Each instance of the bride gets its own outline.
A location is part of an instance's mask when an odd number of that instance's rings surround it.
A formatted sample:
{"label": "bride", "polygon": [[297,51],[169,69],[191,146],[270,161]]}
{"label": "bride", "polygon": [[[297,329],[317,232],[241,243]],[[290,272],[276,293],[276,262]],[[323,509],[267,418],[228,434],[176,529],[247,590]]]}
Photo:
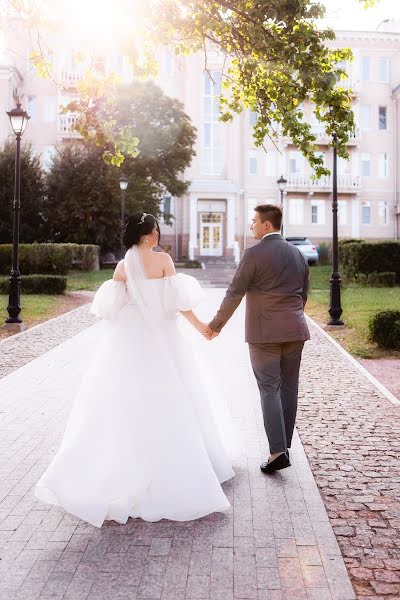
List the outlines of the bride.
{"label": "bride", "polygon": [[58,506],[99,528],[106,519],[124,523],[130,517],[153,521],[164,519],[183,521],[200,518],[213,512],[227,510],[230,505],[220,484],[234,476],[229,449],[228,431],[230,423],[217,415],[218,398],[209,383],[201,379],[204,369],[198,362],[180,328],[180,312],[202,335],[208,329],[191,310],[202,301],[204,295],[197,281],[191,276],[176,273],[172,258],[166,253],[152,251],[159,243],[160,229],[154,216],[145,213],[134,215],[128,219],[124,235],[125,257],[116,267],[112,280],[106,281],[95,295],[91,312],[104,319],[91,362],[74,401],[60,448],[35,488],[35,495],[42,501]]}

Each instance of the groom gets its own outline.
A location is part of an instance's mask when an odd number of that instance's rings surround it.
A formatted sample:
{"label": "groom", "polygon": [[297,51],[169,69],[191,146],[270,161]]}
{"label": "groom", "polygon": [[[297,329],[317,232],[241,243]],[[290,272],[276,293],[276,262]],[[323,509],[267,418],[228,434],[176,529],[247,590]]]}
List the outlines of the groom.
{"label": "groom", "polygon": [[249,345],[250,358],[260,392],[264,424],[270,447],[270,456],[267,462],[261,463],[261,470],[267,474],[290,466],[289,451],[296,419],[299,373],[301,358],[304,342],[310,338],[304,314],[308,288],[308,263],[299,250],[285,240],[281,234],[282,211],[278,206],[268,204],[256,206],[251,228],[253,237],[261,242],[245,251],[223,301],[214,319],[209,323],[207,337],[211,339],[219,334],[246,294],[246,341]]}

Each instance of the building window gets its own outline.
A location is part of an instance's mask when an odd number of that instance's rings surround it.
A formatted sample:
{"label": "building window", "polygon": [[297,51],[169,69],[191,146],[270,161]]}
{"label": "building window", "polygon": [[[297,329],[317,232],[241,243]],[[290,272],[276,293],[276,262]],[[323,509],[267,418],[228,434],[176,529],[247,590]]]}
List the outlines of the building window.
{"label": "building window", "polygon": [[256,111],[250,111],[249,114],[249,122],[250,126],[254,126],[255,125],[257,121],[258,115]]}
{"label": "building window", "polygon": [[339,200],[338,203],[338,224],[342,225],[346,225],[348,224],[347,213],[347,201],[345,200]]}
{"label": "building window", "polygon": [[378,213],[379,225],[384,226],[388,225],[388,203],[385,201],[380,201],[378,207]]}
{"label": "building window", "polygon": [[170,195],[166,195],[161,199],[160,204],[160,208],[162,220],[163,223],[167,224],[171,224],[172,208],[172,199]]}
{"label": "building window", "polygon": [[277,174],[277,156],[276,151],[272,150],[269,150],[266,154],[266,175],[269,176],[276,176]]}
{"label": "building window", "polygon": [[387,128],[387,107],[385,106],[380,106],[379,109],[379,129],[382,130],[386,130]]}
{"label": "building window", "polygon": [[371,106],[369,105],[361,105],[360,108],[360,120],[362,129],[370,129],[371,127]]}
{"label": "building window", "polygon": [[370,176],[370,154],[368,153],[363,153],[361,156],[362,175],[365,176]]}
{"label": "building window", "polygon": [[350,172],[349,159],[345,159],[342,157],[337,157],[337,167],[338,175],[344,175],[349,173]]}
{"label": "building window", "polygon": [[385,57],[381,57],[379,60],[379,81],[384,82],[389,82],[389,67],[390,65],[389,58]]}
{"label": "building window", "polygon": [[369,81],[370,79],[370,57],[366,56],[363,56],[361,60],[361,76],[363,81]]}
{"label": "building window", "polygon": [[291,151],[289,154],[289,174],[299,174],[303,172],[303,157],[300,151]]}
{"label": "building window", "polygon": [[379,156],[379,176],[385,179],[388,175],[388,154],[386,153],[380,153]]}
{"label": "building window", "polygon": [[370,202],[366,201],[362,201],[362,224],[365,225],[369,225],[371,222],[371,211]]}
{"label": "building window", "polygon": [[257,173],[257,154],[255,150],[253,150],[249,152],[249,174],[252,175],[256,175]]}
{"label": "building window", "polygon": [[219,72],[215,71],[210,74],[205,72],[203,82],[203,156],[202,169],[204,173],[215,175],[220,175],[222,168],[222,149],[221,124],[218,119],[220,114],[219,97],[221,90],[221,76]]}
{"label": "building window", "polygon": [[289,225],[302,225],[304,222],[304,203],[303,199],[291,199],[287,202],[289,202]]}
{"label": "building window", "polygon": [[311,205],[311,223],[314,224],[321,225],[325,224],[325,200],[312,200]]}
{"label": "building window", "polygon": [[36,96],[29,95],[27,99],[27,112],[30,118],[33,120],[36,118],[37,102]]}

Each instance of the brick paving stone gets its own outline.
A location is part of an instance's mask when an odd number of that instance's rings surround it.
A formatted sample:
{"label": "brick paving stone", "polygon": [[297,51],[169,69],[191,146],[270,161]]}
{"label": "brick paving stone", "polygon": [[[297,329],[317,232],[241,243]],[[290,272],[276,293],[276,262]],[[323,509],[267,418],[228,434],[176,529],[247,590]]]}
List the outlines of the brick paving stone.
{"label": "brick paving stone", "polygon": [[[319,444],[317,421],[320,378],[313,381],[309,407],[304,409],[304,386],[311,386],[308,371],[313,365],[314,339],[306,350],[302,378],[300,427],[304,448],[296,432],[291,453],[293,467],[268,478],[259,471],[259,464],[268,452],[257,391],[243,338],[243,306],[220,337],[209,347],[217,366],[220,355],[235,366],[236,375],[218,372],[243,440],[243,451],[234,464],[236,478],[222,485],[233,507],[226,513],[213,515],[188,523],[128,521],[125,526],[108,522],[99,530],[58,509],[41,504],[33,497],[33,487],[57,448],[69,410],[70,399],[63,390],[49,398],[41,399],[35,374],[44,368],[56,375],[58,364],[79,374],[79,366],[73,363],[73,347],[93,322],[85,306],[71,313],[2,343],[0,364],[0,492],[0,600],[115,600],[304,600],[355,600],[354,594],[337,540],[349,553],[355,539],[367,547],[354,547],[363,554],[351,557],[345,553],[349,569],[366,569],[378,574],[372,594],[394,594],[396,583],[390,573],[399,572],[400,553],[387,552],[396,539],[382,533],[398,531],[397,525],[400,515],[390,473],[385,473],[387,487],[380,489],[379,469],[371,460],[370,452],[374,445],[373,430],[366,432],[362,453],[349,471],[340,469],[341,444],[318,447],[317,480],[327,485],[318,491],[308,460],[312,461],[315,444]],[[223,293],[219,290],[208,290],[209,300],[201,309],[206,317],[212,314]],[[327,411],[322,433],[328,440],[327,429],[336,426]],[[307,412],[314,412],[308,438],[304,431]],[[30,392],[26,394],[20,385],[24,376]],[[346,427],[352,432],[352,421],[349,416]],[[375,481],[376,487],[368,488],[367,481]],[[387,527],[381,527],[383,510]],[[364,393],[371,385],[363,381]],[[19,370],[11,373],[14,363]],[[332,526],[339,530],[336,538]],[[355,535],[344,535],[351,530]]]}

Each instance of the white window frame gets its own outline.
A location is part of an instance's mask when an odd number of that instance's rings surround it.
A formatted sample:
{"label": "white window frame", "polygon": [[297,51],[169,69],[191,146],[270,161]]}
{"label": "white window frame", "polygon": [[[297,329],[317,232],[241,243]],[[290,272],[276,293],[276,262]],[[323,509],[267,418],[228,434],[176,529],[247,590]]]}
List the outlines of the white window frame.
{"label": "white window frame", "polygon": [[[312,199],[311,202],[311,225],[325,225],[326,219],[326,204],[324,200]],[[316,208],[315,215],[316,213],[317,220],[313,222],[313,208]]]}
{"label": "white window frame", "polygon": [[304,225],[304,199],[300,198],[291,198],[285,202],[289,205],[288,216],[288,225]]}
{"label": "white window frame", "polygon": [[390,80],[390,61],[389,57],[380,57],[378,63],[378,80],[383,83],[388,83]]}
{"label": "white window frame", "polygon": [[[299,151],[291,151],[289,152],[288,161],[288,171],[290,175],[303,174],[304,172],[304,158],[301,152]],[[291,161],[294,161],[295,169],[293,172],[291,169]]]}
{"label": "white window frame", "polygon": [[248,154],[248,171],[249,175],[254,176],[258,174],[258,168],[257,151],[255,150],[250,150]]}
{"label": "white window frame", "polygon": [[[386,201],[379,201],[378,206],[378,222],[380,226],[387,226],[388,224],[388,202]],[[382,218],[383,215],[383,220]]]}
{"label": "white window frame", "polygon": [[[367,226],[371,225],[371,203],[368,201],[362,201],[361,206],[361,224]],[[364,209],[368,209],[368,220],[364,220]]]}
{"label": "white window frame", "polygon": [[[174,210],[173,207],[174,199],[172,195],[168,194],[165,195],[165,196],[161,198],[159,205],[160,209],[160,214],[161,212],[160,219],[161,223],[166,224],[165,213],[165,203],[166,199],[170,199],[170,212],[167,214],[173,214]],[[170,225],[170,223],[167,224]]]}
{"label": "white window frame", "polygon": [[371,77],[371,60],[369,56],[362,56],[361,59],[361,81],[366,82],[370,81]]}
{"label": "white window frame", "polygon": [[[378,109],[378,129],[381,131],[387,131],[388,129],[388,107],[386,106],[379,106]],[[386,126],[382,127],[381,126],[381,109],[384,109],[384,122],[383,119],[383,114],[382,117],[382,122]]]}
{"label": "white window frame", "polygon": [[389,173],[388,164],[388,153],[384,152],[386,153],[379,153],[379,177],[382,178],[387,178]]}
{"label": "white window frame", "polygon": [[[371,154],[369,153],[362,153],[361,156],[361,173],[363,177],[369,177],[371,174]],[[364,166],[365,166],[368,165],[368,168],[366,173],[364,170]]]}
{"label": "white window frame", "polygon": [[[217,70],[211,72],[212,79],[207,71],[203,74],[203,131],[202,154],[202,162],[201,166],[203,174],[216,175],[221,175],[223,165],[222,156],[222,125],[219,121],[220,109],[217,100],[220,94],[220,90],[221,72]],[[207,125],[210,130],[210,137],[209,144],[205,145],[205,136],[204,132]],[[206,104],[209,104],[209,110],[205,109]]]}

